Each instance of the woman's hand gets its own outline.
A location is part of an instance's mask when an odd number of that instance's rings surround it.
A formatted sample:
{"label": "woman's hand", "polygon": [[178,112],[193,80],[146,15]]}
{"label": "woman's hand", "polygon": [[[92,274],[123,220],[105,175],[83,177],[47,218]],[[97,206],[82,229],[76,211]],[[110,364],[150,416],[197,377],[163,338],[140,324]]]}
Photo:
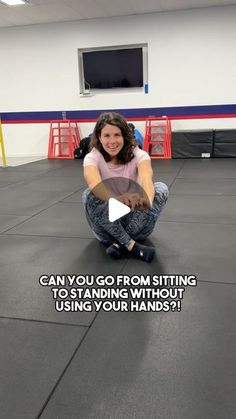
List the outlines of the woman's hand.
{"label": "woman's hand", "polygon": [[126,193],[124,194],[119,196],[117,199],[124,204],[131,208],[131,210],[144,210],[148,208],[150,208],[150,203],[147,202],[147,200],[137,193]]}

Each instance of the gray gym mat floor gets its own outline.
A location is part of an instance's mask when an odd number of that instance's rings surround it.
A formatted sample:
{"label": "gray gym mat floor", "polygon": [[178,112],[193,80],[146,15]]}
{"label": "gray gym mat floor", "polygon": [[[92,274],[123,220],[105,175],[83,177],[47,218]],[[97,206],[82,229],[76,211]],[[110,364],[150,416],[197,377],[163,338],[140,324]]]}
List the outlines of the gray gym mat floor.
{"label": "gray gym mat floor", "polygon": [[[236,327],[236,159],[176,160],[153,160],[154,180],[166,182],[170,189],[170,197],[150,241],[155,245],[157,254],[151,265],[128,257],[114,262],[106,256],[103,246],[93,238],[85,217],[81,201],[81,193],[85,186],[81,160],[43,160],[20,166],[0,169],[0,413],[2,419],[234,419],[236,414]],[[180,311],[130,312],[85,311],[81,312],[57,312],[50,287],[39,285],[39,277],[44,274],[106,275],[196,275],[197,287],[186,285]]]}

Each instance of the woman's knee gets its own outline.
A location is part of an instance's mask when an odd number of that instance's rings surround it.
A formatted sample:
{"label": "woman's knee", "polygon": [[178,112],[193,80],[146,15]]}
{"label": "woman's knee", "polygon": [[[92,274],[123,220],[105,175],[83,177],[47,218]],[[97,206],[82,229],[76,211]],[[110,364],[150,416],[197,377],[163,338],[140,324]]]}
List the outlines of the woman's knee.
{"label": "woman's knee", "polygon": [[155,191],[155,195],[154,200],[158,202],[159,205],[164,206],[167,200],[169,195],[169,191],[168,187],[165,183],[161,182],[155,182],[154,185]]}
{"label": "woman's knee", "polygon": [[156,220],[152,220],[152,223],[151,223],[147,226],[142,229],[142,230],[138,232],[133,232],[135,233],[131,234],[132,239],[136,241],[144,241],[154,230],[156,224]]}
{"label": "woman's knee", "polygon": [[90,192],[89,188],[85,189],[82,193],[82,202],[84,206],[85,207],[87,200],[88,196]]}
{"label": "woman's knee", "polygon": [[102,219],[107,216],[108,208],[108,203],[105,201],[101,200],[94,195],[89,189],[86,189],[82,194],[82,201],[84,205],[86,213],[88,213],[91,219],[96,219],[97,222],[100,217],[102,218]]}
{"label": "woman's knee", "polygon": [[125,221],[124,227],[130,236],[134,239],[138,236],[140,235],[140,233],[149,228],[152,230],[156,220],[155,212],[150,209],[143,211],[134,211],[129,214],[128,215],[124,221]]}
{"label": "woman's knee", "polygon": [[159,194],[157,195],[162,195],[163,199],[167,200],[167,199],[169,195],[169,191],[168,187],[165,183],[161,182],[155,182],[154,184],[155,192]]}

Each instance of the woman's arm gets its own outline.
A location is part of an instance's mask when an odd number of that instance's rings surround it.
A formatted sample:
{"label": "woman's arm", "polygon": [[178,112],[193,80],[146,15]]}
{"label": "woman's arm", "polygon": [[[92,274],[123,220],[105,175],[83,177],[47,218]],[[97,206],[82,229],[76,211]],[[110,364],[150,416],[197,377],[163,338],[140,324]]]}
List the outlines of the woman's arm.
{"label": "woman's arm", "polygon": [[84,177],[87,183],[88,187],[97,198],[107,201],[109,198],[114,197],[114,195],[104,184],[100,175],[99,171],[97,167],[92,165],[89,165],[84,167]]}
{"label": "woman's arm", "polygon": [[150,160],[144,160],[139,163],[138,168],[139,181],[146,194],[149,201],[147,206],[151,207],[153,202],[155,192],[153,182],[153,172]]}
{"label": "woman's arm", "polygon": [[84,166],[84,177],[86,181],[89,188],[96,197],[102,200],[108,201],[112,197],[118,200],[128,206],[132,209],[138,208],[141,204],[140,198],[138,194],[132,193],[128,193],[118,196],[117,196],[108,189],[102,180],[99,171],[97,167],[92,165]]}

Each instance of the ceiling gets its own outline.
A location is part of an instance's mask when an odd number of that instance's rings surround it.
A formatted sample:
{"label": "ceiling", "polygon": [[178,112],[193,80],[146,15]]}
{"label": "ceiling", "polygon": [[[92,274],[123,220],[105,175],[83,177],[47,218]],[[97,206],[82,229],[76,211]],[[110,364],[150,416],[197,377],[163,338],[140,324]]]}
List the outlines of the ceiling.
{"label": "ceiling", "polygon": [[27,25],[57,22],[70,21],[118,16],[122,16],[142,14],[157,12],[161,12],[173,10],[180,10],[207,7],[234,5],[236,4],[236,0],[115,0],[27,0],[27,5],[23,6],[19,6],[9,7],[0,2],[0,27],[9,27],[23,25]]}

